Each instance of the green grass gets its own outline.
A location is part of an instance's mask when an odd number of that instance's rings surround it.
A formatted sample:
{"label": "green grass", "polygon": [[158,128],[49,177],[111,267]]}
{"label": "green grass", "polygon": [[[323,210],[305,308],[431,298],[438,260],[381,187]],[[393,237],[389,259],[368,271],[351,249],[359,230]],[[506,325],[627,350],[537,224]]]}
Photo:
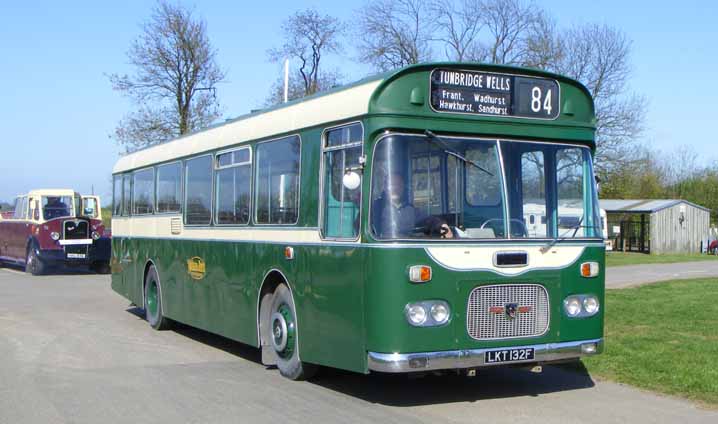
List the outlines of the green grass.
{"label": "green grass", "polygon": [[718,279],[671,281],[634,288],[606,291],[606,349],[602,355],[585,359],[584,363],[590,372],[600,377],[671,395],[679,396],[715,407],[718,406]]}
{"label": "green grass", "polygon": [[107,229],[111,229],[111,224],[112,212],[111,208],[107,207],[108,208],[102,208],[101,211],[101,217],[103,221],[103,223]]}
{"label": "green grass", "polygon": [[610,267],[615,266],[643,264],[666,263],[686,262],[695,261],[718,260],[718,256],[712,255],[688,254],[676,254],[654,255],[638,253],[620,252],[606,252],[606,266]]}

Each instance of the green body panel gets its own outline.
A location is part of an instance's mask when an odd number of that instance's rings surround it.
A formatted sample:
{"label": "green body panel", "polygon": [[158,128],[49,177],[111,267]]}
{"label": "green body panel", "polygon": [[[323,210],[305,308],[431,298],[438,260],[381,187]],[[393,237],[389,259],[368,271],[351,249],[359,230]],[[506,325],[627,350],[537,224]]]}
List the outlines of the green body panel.
{"label": "green body panel", "polygon": [[[584,86],[564,78],[531,70],[486,66],[482,70],[554,77],[559,81],[561,92],[561,116],[552,121],[437,113],[428,106],[429,72],[436,66],[466,68],[474,65],[439,64],[409,67],[390,76],[382,82],[370,101],[368,114],[344,122],[362,121],[367,165],[364,171],[360,243],[335,241],[307,244],[204,240],[113,237],[113,265],[112,288],[138,305],[143,305],[143,278],[149,262],[156,266],[161,284],[162,306],[167,317],[254,346],[259,346],[257,331],[258,296],[265,277],[272,269],[281,272],[288,282],[296,305],[300,356],[305,361],[360,372],[367,372],[367,351],[407,353],[546,343],[601,338],[603,334],[604,308],[594,318],[568,319],[563,312],[562,300],[572,293],[594,293],[604,302],[604,247],[596,241],[585,241],[585,251],[575,263],[558,270],[530,270],[518,276],[508,277],[489,271],[454,271],[443,268],[432,260],[422,246],[377,242],[368,231],[372,150],[378,136],[386,131],[419,132],[429,129],[437,133],[468,135],[479,137],[540,140],[580,143],[594,147],[593,103]],[[494,341],[475,341],[466,332],[466,309],[469,292],[477,286],[504,283],[537,283],[545,286],[549,293],[551,312],[549,331],[542,336]],[[320,127],[298,129],[290,134],[300,134],[302,151],[299,219],[297,225],[288,227],[249,225],[253,230],[261,232],[262,228],[319,230],[321,139],[323,130],[343,122],[330,122]],[[445,299],[452,308],[452,320],[443,327],[414,328],[407,323],[404,313],[406,303],[431,299]],[[418,264],[432,265],[434,273],[432,281],[421,285],[408,282],[407,267]],[[206,272],[202,279],[194,279],[188,272],[187,260],[199,256],[204,262]],[[579,265],[587,261],[597,261],[601,267],[600,276],[588,279],[580,277]],[[521,243],[506,241],[495,243],[508,249],[520,248]],[[287,260],[283,255],[286,246],[294,247],[295,259]],[[353,221],[353,211],[347,212],[344,221]],[[338,220],[338,216],[330,216],[330,226]],[[485,241],[460,245],[486,245]],[[192,228],[184,228],[183,234],[191,233]]]}

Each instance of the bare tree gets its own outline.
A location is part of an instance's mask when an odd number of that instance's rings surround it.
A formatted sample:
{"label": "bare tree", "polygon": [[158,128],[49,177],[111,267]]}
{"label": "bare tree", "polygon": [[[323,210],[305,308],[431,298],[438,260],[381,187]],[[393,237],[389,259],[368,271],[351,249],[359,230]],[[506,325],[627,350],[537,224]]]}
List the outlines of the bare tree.
{"label": "bare tree", "polygon": [[518,65],[525,65],[533,55],[531,47],[537,45],[535,38],[542,35],[540,29],[551,26],[543,10],[531,2],[526,2],[522,0],[483,0],[478,7],[472,7],[476,19],[482,22],[486,33],[487,39],[476,45],[474,50],[469,55],[472,60],[501,64]]}
{"label": "bare tree", "polygon": [[[320,15],[314,8],[297,12],[285,21],[282,26],[284,33],[284,44],[279,48],[269,49],[268,54],[271,62],[283,63],[285,59],[289,59],[299,64],[295,74],[290,77],[290,98],[304,97],[326,89],[336,84],[339,77],[338,73],[334,71],[323,71],[322,60],[325,54],[336,53],[341,51],[340,37],[342,33],[340,21],[336,18],[328,15]],[[274,85],[267,103],[280,103],[283,95],[277,96],[277,84]],[[278,83],[283,87],[283,79]]]}
{"label": "bare tree", "polygon": [[133,43],[127,54],[130,64],[137,68],[133,76],[113,74],[109,76],[114,89],[131,98],[138,106],[138,110],[129,114],[118,124],[113,137],[128,151],[163,142],[175,137],[208,126],[220,116],[219,106],[215,95],[216,85],[224,80],[225,75],[216,62],[216,51],[212,46],[207,34],[206,22],[195,18],[190,11],[177,4],[172,4],[162,0],[157,3],[149,20],[142,26],[142,33]]}
{"label": "bare tree", "polygon": [[357,13],[358,26],[356,35],[358,42],[357,47],[361,61],[370,64],[375,68],[382,71],[390,70],[432,59],[431,54],[430,42],[432,38],[434,25],[431,20],[428,0],[371,0],[362,7]]}
{"label": "bare tree", "polygon": [[453,0],[435,0],[431,5],[432,14],[435,19],[437,35],[437,41],[443,42],[447,59],[461,61],[468,59],[470,51],[475,48],[475,44],[483,26],[482,19],[477,19],[481,14],[482,0],[460,0],[458,4]]}
{"label": "bare tree", "polygon": [[628,85],[631,71],[630,64],[630,42],[624,33],[606,25],[590,24],[569,29],[562,36],[561,47],[563,51],[560,60],[547,68],[581,81],[592,94],[595,103],[596,121],[597,156],[596,161],[598,170],[603,173],[609,173],[617,166],[621,166],[632,158],[631,151],[636,145],[635,141],[642,131],[645,109],[645,101],[642,97],[630,92]]}
{"label": "bare tree", "polygon": [[[303,78],[299,72],[290,72],[288,84],[288,91],[287,99],[290,101],[302,98],[307,96]],[[269,107],[280,104],[284,101],[284,79],[283,74],[274,83],[270,88],[270,92],[265,102],[264,106]],[[340,75],[333,71],[323,71],[316,82],[317,92],[322,92],[338,85],[340,80]]]}

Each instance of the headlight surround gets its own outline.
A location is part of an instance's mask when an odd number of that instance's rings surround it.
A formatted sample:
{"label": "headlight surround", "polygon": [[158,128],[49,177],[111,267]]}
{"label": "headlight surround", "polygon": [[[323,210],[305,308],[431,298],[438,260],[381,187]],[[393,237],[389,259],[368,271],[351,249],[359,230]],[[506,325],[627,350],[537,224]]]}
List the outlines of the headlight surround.
{"label": "headlight surround", "polygon": [[93,231],[91,235],[91,236],[93,240],[97,240],[100,239],[101,235],[98,232],[94,231]]}
{"label": "headlight surround", "polygon": [[564,310],[567,316],[571,318],[579,318],[590,317],[596,315],[600,309],[600,304],[598,299],[595,295],[585,294],[573,295],[567,297],[564,301]]}
{"label": "headlight surround", "polygon": [[51,232],[50,235],[51,239],[55,241],[58,241],[60,238],[60,234],[57,232]]}
{"label": "headlight surround", "polygon": [[451,311],[447,302],[442,300],[431,300],[427,301],[415,302],[406,305],[405,310],[405,315],[408,323],[413,326],[418,327],[428,327],[445,325],[450,321]]}

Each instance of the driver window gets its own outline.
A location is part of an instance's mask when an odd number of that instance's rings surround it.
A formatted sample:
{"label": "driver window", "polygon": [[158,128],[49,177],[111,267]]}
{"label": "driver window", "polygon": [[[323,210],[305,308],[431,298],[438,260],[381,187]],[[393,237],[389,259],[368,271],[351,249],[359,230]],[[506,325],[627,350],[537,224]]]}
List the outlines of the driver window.
{"label": "driver window", "polygon": [[[525,229],[527,237],[536,238],[545,238],[547,235],[547,228],[545,223],[538,224],[532,215],[546,216],[546,200],[544,154],[540,151],[525,152],[521,156],[521,179],[524,222],[528,222]],[[518,229],[512,228],[512,234],[517,234]],[[511,227],[517,226],[513,222]]]}
{"label": "driver window", "polygon": [[324,237],[331,238],[354,239],[359,235],[361,195],[361,184],[357,187],[347,187],[344,183],[345,174],[356,173],[361,177],[360,162],[362,151],[363,130],[361,124],[354,124],[344,127],[328,130],[324,138],[324,151],[323,212],[322,233]]}

